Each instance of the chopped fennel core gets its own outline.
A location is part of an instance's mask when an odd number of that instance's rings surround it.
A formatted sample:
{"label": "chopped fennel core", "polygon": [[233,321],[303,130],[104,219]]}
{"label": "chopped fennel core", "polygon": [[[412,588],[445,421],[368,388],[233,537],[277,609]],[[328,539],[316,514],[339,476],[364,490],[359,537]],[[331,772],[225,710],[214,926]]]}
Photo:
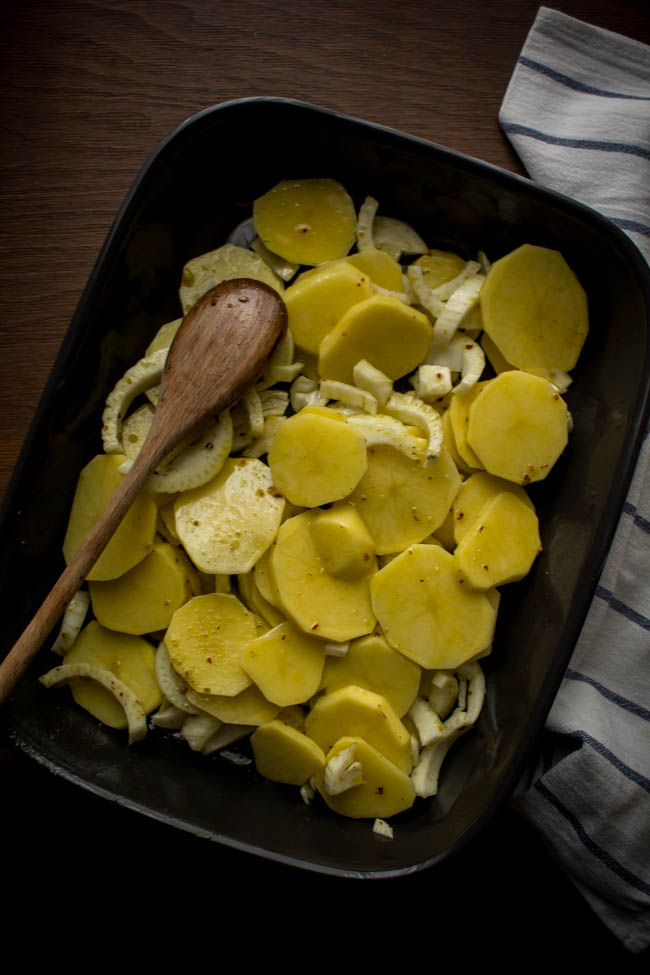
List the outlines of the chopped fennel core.
{"label": "chopped fennel core", "polygon": [[363,783],[363,771],[361,763],[355,759],[357,747],[354,743],[343,749],[337,754],[329,759],[325,767],[324,778],[324,788],[329,795],[336,795]]}
{"label": "chopped fennel core", "polygon": [[394,832],[392,826],[384,820],[380,818],[375,818],[373,825],[373,832],[377,834],[390,839],[394,839]]}
{"label": "chopped fennel core", "polygon": [[362,359],[353,366],[353,380],[355,384],[359,389],[363,389],[372,394],[376,401],[378,407],[383,407],[389,398],[393,391],[393,381],[386,375],[366,360]]}

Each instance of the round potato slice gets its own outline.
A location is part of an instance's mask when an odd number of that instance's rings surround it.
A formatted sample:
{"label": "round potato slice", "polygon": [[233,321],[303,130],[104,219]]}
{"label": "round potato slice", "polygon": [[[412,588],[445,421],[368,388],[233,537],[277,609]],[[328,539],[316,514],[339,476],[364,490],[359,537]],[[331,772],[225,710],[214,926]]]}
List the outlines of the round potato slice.
{"label": "round potato slice", "polygon": [[241,666],[243,649],[268,627],[261,619],[247,610],[237,597],[231,594],[211,593],[192,598],[175,612],[165,635],[165,645],[173,669],[197,692],[214,695],[235,696],[252,684],[251,679]]}
{"label": "round potato slice", "polygon": [[470,406],[466,441],[489,473],[523,485],[544,479],[560,456],[568,441],[568,413],[566,404],[548,380],[525,372],[515,370],[502,373],[484,385]]}
{"label": "round potato slice", "polygon": [[377,555],[383,555],[401,551],[408,546],[422,541],[442,525],[461,484],[459,473],[447,450],[443,447],[438,458],[425,463],[408,457],[402,452],[387,446],[368,448],[368,470],[348,499],[355,505],[375,544]]}
{"label": "round potato slice", "polygon": [[532,505],[507,490],[493,497],[482,509],[475,523],[459,542],[455,554],[460,569],[469,584],[478,589],[487,589],[518,581],[525,577],[541,549],[538,520]]}
{"label": "round potato slice", "polygon": [[181,494],[174,503],[175,528],[181,541],[193,562],[201,571],[209,573],[237,574],[249,571],[273,541],[282,517],[284,500],[274,486],[271,472],[268,466],[258,459],[246,458],[228,458],[218,476],[202,487]]}
{"label": "round potato slice", "polygon": [[463,582],[454,557],[439,545],[413,545],[393,559],[371,578],[372,605],[385,636],[391,646],[426,669],[453,669],[487,649],[491,644],[496,621],[497,601],[491,597],[492,589],[485,592],[474,590]]}
{"label": "round potato slice", "polygon": [[464,536],[475,524],[484,506],[498,494],[507,491],[513,493],[525,504],[534,511],[534,507],[524,488],[504,479],[492,475],[485,471],[477,471],[466,479],[461,485],[452,506],[451,517],[453,525],[453,536],[456,544],[460,542]]}
{"label": "round potato slice", "polygon": [[588,309],[586,295],[577,278],[560,252],[539,246],[524,244],[492,264],[481,291],[480,300],[484,329],[505,359],[515,367],[544,375],[556,370],[568,372],[575,366],[588,332]]}
{"label": "round potato slice", "polygon": [[415,790],[409,775],[402,770],[371,745],[359,736],[349,735],[340,738],[326,755],[328,765],[347,752],[350,762],[358,763],[362,771],[361,782],[333,795],[326,787],[325,769],[321,771],[314,777],[315,787],[329,807],[338,814],[351,818],[388,818],[411,807],[415,800]]}
{"label": "round potato slice", "polygon": [[315,742],[301,731],[279,719],[275,719],[259,727],[252,735],[251,742],[257,770],[269,780],[297,786],[302,785],[325,766],[325,754]]}
{"label": "round potato slice", "polygon": [[291,518],[281,526],[270,556],[268,565],[278,601],[286,615],[304,632],[339,644],[371,632],[376,622],[370,600],[369,580],[376,569],[374,555],[369,561],[369,574],[355,579],[343,579],[330,574],[318,552],[311,528],[317,511],[308,511]]}
{"label": "round potato slice", "polygon": [[310,699],[319,688],[325,661],[324,642],[306,634],[287,622],[283,622],[257,638],[245,648],[242,658],[242,665],[257,686],[268,700],[283,707],[302,703]]}
{"label": "round potato slice", "polygon": [[353,201],[343,186],[334,179],[283,180],[254,202],[253,221],[260,238],[269,249],[287,260],[298,264],[315,265],[344,257],[352,247],[355,239],[356,213]]}

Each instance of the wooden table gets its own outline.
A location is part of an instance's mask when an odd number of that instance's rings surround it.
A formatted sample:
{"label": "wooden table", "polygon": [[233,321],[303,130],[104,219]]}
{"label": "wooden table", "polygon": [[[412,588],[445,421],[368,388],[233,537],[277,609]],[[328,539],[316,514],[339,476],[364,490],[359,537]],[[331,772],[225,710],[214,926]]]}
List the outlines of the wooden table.
{"label": "wooden table", "polygon": [[[0,9],[2,98],[0,316],[0,497],[4,494],[34,410],[69,321],[115,213],[145,159],[163,137],[187,117],[208,106],[242,96],[273,95],[296,98],[400,129],[520,173],[522,168],[498,126],[497,111],[538,5],[534,0],[495,0],[491,3],[381,0],[275,0],[177,0],[97,0],[5,0]],[[326,937],[337,942],[343,930],[366,939],[370,931],[357,925],[358,903],[364,903],[376,921],[393,927],[395,942],[416,951],[418,961],[458,957],[480,941],[488,959],[513,959],[516,945],[533,945],[540,961],[552,959],[566,941],[565,961],[597,957],[635,964],[592,914],[528,827],[506,808],[479,841],[438,873],[367,885],[307,875],[183,837],[59,782],[20,756],[5,741],[0,766],[4,827],[13,830],[23,869],[9,875],[17,891],[26,893],[34,871],[41,878],[61,869],[80,880],[90,868],[83,853],[91,824],[103,844],[90,889],[111,894],[119,910],[135,902],[113,860],[130,870],[136,857],[139,889],[178,907],[198,883],[208,880],[215,911],[234,918],[231,900],[263,896],[265,915],[281,924],[281,906],[272,910],[269,892],[284,884],[289,897],[312,903],[316,917],[302,916],[307,957],[284,934],[281,959],[291,950],[299,964],[311,964]],[[569,0],[557,6],[575,17],[650,43],[650,18],[645,0]],[[446,935],[438,950],[435,931]]]}

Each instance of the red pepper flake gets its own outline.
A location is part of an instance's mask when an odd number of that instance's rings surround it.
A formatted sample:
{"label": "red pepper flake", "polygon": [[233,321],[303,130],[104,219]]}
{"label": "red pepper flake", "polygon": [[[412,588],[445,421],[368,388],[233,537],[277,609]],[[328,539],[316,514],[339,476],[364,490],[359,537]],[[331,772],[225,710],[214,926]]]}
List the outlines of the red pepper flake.
{"label": "red pepper flake", "polygon": [[316,622],[311,625],[311,630],[314,631],[318,629],[319,628],[319,624],[320,623]]}

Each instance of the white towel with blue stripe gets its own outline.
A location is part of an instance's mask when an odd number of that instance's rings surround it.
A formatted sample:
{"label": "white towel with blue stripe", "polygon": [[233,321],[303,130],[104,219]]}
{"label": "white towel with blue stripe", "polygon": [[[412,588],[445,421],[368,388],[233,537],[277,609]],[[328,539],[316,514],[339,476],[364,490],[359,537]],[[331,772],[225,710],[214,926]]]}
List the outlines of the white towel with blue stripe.
{"label": "white towel with blue stripe", "polygon": [[[650,945],[650,440],[646,437],[617,532],[582,632],[546,723],[542,753],[520,782],[513,797],[513,806],[539,830],[550,850],[600,918],[630,952],[639,953]],[[501,106],[499,121],[531,179],[592,206],[625,231],[650,263],[650,47],[541,6],[526,41]]]}

